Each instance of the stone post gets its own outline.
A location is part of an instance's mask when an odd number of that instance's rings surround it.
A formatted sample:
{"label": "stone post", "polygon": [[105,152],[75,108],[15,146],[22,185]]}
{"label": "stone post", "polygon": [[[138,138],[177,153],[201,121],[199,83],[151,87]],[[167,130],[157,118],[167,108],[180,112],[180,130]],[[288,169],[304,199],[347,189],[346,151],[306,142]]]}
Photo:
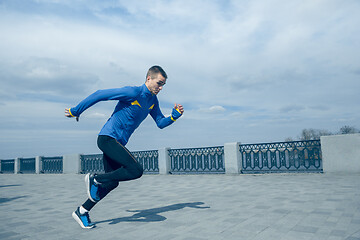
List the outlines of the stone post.
{"label": "stone post", "polygon": [[81,172],[81,155],[79,154],[69,154],[63,156],[63,173],[65,174],[72,173],[76,173],[76,174]]}
{"label": "stone post", "polygon": [[14,174],[18,174],[20,171],[20,158],[15,158],[14,161]]}
{"label": "stone post", "polygon": [[35,172],[36,174],[40,174],[42,170],[42,156],[36,156],[35,159]]}
{"label": "stone post", "polygon": [[171,169],[171,164],[169,154],[169,150],[172,149],[167,147],[165,148],[159,149],[158,152],[159,170],[159,174],[169,174],[169,173]]}
{"label": "stone post", "polygon": [[234,142],[232,143],[225,143],[224,145],[224,149],[225,169],[225,173],[228,174],[237,174],[241,173],[242,168],[241,155],[240,157],[239,147],[240,143],[238,142]]}
{"label": "stone post", "polygon": [[346,134],[342,135],[321,136],[321,149],[322,153],[323,169],[324,173],[336,173],[360,173],[360,134]]}

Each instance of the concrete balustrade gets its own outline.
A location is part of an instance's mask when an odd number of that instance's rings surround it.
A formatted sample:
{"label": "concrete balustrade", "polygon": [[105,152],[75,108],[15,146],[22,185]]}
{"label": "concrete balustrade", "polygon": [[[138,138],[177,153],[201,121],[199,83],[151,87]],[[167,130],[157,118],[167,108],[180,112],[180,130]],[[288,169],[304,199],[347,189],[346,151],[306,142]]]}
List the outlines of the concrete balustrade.
{"label": "concrete balustrade", "polygon": [[[360,173],[360,134],[348,134],[346,135],[340,135],[324,136],[320,138],[321,146],[322,158],[323,172],[333,172],[356,173]],[[242,164],[241,155],[239,150],[240,142],[224,143],[224,156],[225,174],[240,174],[242,170]],[[68,154],[63,156],[63,174],[76,174],[81,172],[81,154]],[[170,147],[158,149],[158,154],[159,174],[169,174],[171,170],[171,162],[169,154]],[[40,174],[42,171],[42,157],[38,155],[35,159],[35,173]],[[14,158],[14,174],[20,173],[21,165],[20,158]],[[5,172],[5,168],[0,163],[0,171]],[[0,160],[1,161],[10,161],[8,160]]]}

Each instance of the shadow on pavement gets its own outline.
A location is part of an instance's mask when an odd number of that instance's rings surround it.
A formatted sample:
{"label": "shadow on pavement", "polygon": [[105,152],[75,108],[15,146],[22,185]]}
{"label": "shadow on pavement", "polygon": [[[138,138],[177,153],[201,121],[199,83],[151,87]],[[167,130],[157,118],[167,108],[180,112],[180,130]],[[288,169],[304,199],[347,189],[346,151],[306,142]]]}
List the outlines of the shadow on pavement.
{"label": "shadow on pavement", "polygon": [[14,185],[0,185],[0,188],[8,187],[21,186],[23,185],[16,184]]}
{"label": "shadow on pavement", "polygon": [[27,197],[25,196],[17,196],[19,197],[5,198],[0,198],[0,204],[4,203],[18,199]]}
{"label": "shadow on pavement", "polygon": [[180,210],[186,207],[193,208],[204,209],[209,208],[211,207],[203,206],[198,206],[205,204],[202,202],[195,202],[191,203],[182,203],[170,205],[162,207],[142,210],[127,210],[127,212],[135,212],[135,214],[131,216],[112,219],[96,222],[96,224],[109,222],[109,224],[116,224],[120,222],[157,222],[166,220],[167,218],[161,215],[158,214],[162,213],[172,211]]}

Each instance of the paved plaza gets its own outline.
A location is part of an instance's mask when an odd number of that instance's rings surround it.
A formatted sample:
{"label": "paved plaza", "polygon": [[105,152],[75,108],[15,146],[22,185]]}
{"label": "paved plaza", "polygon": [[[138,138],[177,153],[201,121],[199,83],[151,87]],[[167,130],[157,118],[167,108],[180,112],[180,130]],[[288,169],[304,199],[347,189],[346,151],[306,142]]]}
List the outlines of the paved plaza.
{"label": "paved plaza", "polygon": [[106,239],[189,240],[229,239],[276,240],[308,239],[315,240],[360,240],[360,174],[298,174],[228,175],[145,175],[137,180],[122,183],[90,212],[91,220],[97,224],[96,229],[82,229],[70,215],[86,198],[84,175],[68,174],[16,174],[0,174],[0,239],[61,239],[102,240]]}

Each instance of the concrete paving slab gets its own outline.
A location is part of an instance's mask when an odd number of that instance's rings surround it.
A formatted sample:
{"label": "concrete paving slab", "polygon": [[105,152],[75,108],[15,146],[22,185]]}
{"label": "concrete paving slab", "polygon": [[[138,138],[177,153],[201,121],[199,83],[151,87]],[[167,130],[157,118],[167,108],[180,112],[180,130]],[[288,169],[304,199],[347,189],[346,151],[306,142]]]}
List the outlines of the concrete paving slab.
{"label": "concrete paving slab", "polygon": [[86,198],[84,175],[68,174],[0,174],[0,239],[155,239],[195,240],[210,239],[234,239],[273,240],[309,239],[360,240],[360,174],[345,175],[337,174],[275,174],[253,175],[146,175],[137,180],[122,183],[93,209],[90,214],[92,221],[98,225],[95,229],[83,229],[72,219],[71,214]]}

